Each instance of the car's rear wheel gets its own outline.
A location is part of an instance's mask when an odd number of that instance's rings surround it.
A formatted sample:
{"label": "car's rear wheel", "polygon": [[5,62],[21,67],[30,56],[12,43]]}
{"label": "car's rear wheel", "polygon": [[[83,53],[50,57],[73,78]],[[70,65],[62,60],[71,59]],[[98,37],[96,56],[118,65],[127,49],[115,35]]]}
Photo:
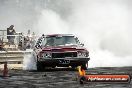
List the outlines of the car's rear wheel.
{"label": "car's rear wheel", "polygon": [[82,65],[82,69],[87,70],[88,68],[88,62],[87,62],[83,64]]}

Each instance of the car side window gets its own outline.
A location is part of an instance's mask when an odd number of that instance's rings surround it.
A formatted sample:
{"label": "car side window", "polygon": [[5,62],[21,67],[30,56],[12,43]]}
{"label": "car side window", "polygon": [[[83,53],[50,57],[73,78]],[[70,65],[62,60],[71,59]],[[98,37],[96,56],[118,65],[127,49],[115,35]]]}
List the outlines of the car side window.
{"label": "car side window", "polygon": [[42,46],[43,48],[46,44],[46,38],[43,38],[42,41]]}

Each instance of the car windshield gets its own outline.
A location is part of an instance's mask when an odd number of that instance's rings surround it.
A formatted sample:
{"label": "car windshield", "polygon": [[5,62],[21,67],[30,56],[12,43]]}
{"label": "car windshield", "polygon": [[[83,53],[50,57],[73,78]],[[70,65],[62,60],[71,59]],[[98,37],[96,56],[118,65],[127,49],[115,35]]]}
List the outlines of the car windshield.
{"label": "car windshield", "polygon": [[75,36],[49,36],[51,37],[46,37],[45,43],[44,46],[61,46],[61,45],[63,46],[66,45],[64,46],[69,45],[77,45],[77,42],[75,38],[73,37]]}

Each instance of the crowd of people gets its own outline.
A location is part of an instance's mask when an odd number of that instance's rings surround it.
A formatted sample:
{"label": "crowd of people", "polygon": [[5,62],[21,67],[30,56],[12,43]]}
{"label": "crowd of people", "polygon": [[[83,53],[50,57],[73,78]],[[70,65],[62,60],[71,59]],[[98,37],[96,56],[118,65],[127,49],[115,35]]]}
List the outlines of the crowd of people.
{"label": "crowd of people", "polygon": [[[33,48],[34,42],[35,44],[35,38],[34,40],[35,33],[34,32],[31,34],[29,29],[27,35],[23,35],[23,33],[20,34],[19,32],[19,36],[18,33],[15,31],[14,26],[15,25],[11,25],[8,29],[7,27],[7,38],[8,42],[6,42],[10,45],[15,45],[15,42],[14,42],[16,38],[18,42],[18,46],[22,48],[21,49],[23,48],[28,49]],[[4,49],[3,48],[3,41],[0,37],[0,50]],[[17,36],[18,37],[20,38],[18,40]]]}

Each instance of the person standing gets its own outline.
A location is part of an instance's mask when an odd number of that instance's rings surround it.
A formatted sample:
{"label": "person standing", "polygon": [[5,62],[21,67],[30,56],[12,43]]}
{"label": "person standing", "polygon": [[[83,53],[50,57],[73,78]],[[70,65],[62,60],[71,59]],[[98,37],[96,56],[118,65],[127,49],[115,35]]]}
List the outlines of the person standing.
{"label": "person standing", "polygon": [[15,36],[12,36],[16,34],[14,27],[14,25],[12,25],[8,28],[7,29],[7,37],[8,41],[10,44],[14,44],[14,40]]}

